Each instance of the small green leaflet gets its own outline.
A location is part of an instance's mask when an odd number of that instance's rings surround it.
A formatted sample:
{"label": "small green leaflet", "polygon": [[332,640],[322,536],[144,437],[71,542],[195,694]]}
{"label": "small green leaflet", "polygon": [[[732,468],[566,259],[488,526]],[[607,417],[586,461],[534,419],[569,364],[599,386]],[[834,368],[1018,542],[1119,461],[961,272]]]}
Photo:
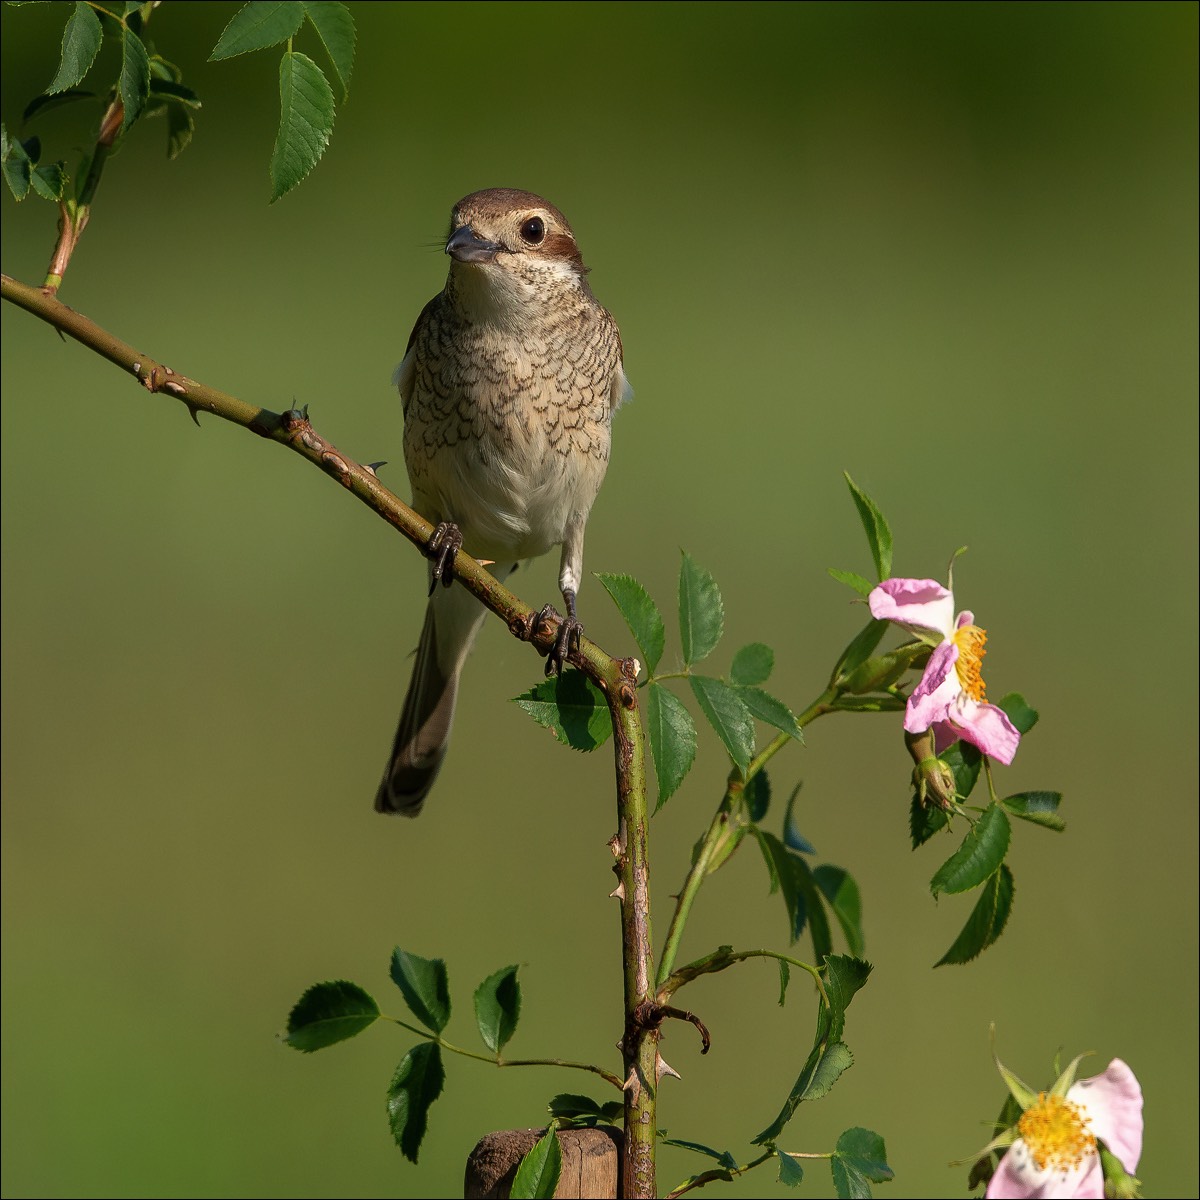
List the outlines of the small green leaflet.
{"label": "small green leaflet", "polygon": [[761,684],[769,678],[774,666],[774,653],[766,644],[756,642],[744,646],[735,653],[730,672],[730,680],[734,685],[744,686]]}
{"label": "small green leaflet", "polygon": [[872,1131],[857,1127],[845,1131],[838,1140],[830,1164],[834,1185],[840,1200],[864,1200],[872,1196],[870,1182],[881,1183],[891,1181],[894,1173],[887,1163],[884,1139]]}
{"label": "small green leaflet", "polygon": [[428,1110],[441,1093],[445,1077],[440,1048],[436,1043],[426,1042],[413,1048],[400,1063],[390,1083],[387,1095],[387,1109],[390,1127],[394,1141],[408,1160],[416,1164],[420,1146],[426,1132]]}
{"label": "small green leaflet", "polygon": [[660,611],[642,585],[631,576],[624,574],[598,574],[596,576],[612,598],[633,635],[643,659],[643,666],[651,676],[661,660],[665,644],[665,627]]}
{"label": "small green leaflet", "polygon": [[701,710],[726,747],[732,759],[740,769],[745,770],[754,754],[754,728],[750,712],[741,694],[741,690],[714,678],[691,674],[689,683]]}
{"label": "small green leaflet", "polygon": [[303,180],[320,159],[330,139],[334,118],[334,99],[329,83],[315,62],[302,53],[288,50],[282,57],[280,67],[281,122],[270,164],[270,175],[272,186],[271,203],[279,199]]}
{"label": "small green leaflet", "polygon": [[879,581],[885,580],[890,575],[892,562],[892,535],[889,527],[881,512],[867,494],[856,485],[848,473],[843,473],[866,533]]}
{"label": "small green leaflet", "polygon": [[379,1009],[371,996],[356,984],[341,980],[316,984],[305,991],[289,1015],[284,1041],[291,1047],[306,1053],[315,1051],[356,1035],[373,1023],[380,1015]]}
{"label": "small green leaflet", "polygon": [[720,1151],[701,1143],[687,1140],[663,1137],[660,1143],[689,1150],[712,1158],[731,1171],[736,1171],[739,1167],[736,1159],[729,1151]]}
{"label": "small green leaflet", "polygon": [[356,43],[356,33],[353,18],[346,5],[335,0],[305,0],[303,7],[322,42],[332,62],[344,99],[347,93],[354,62]]}
{"label": "small green leaflet", "polygon": [[961,740],[948,747],[938,757],[954,771],[956,791],[961,799],[969,797],[977,781],[982,766],[982,755],[973,745]]}
{"label": "small green leaflet", "polygon": [[803,1170],[798,1160],[792,1155],[780,1150],[775,1150],[779,1161],[779,1182],[787,1186],[798,1186],[803,1180]]}
{"label": "small green leaflet", "polygon": [[724,632],[724,612],[721,594],[713,576],[693,560],[686,552],[683,552],[679,580],[679,622],[684,661],[689,667],[703,659],[715,648]]}
{"label": "small green leaflet", "polygon": [[602,1104],[585,1095],[577,1094],[558,1094],[549,1101],[548,1110],[558,1122],[567,1122],[573,1125],[592,1127],[600,1123],[617,1124],[621,1122],[623,1111],[623,1102],[618,1100]]}
{"label": "small green leaflet", "polygon": [[794,1114],[800,1103],[821,1098],[829,1091],[837,1080],[853,1063],[853,1055],[845,1044],[839,1041],[820,1044],[813,1049],[777,1118],[769,1127],[753,1139],[755,1145],[775,1141]]}
{"label": "small green leaflet", "polygon": [[429,960],[395,947],[391,960],[390,976],[401,992],[409,1008],[420,1021],[436,1033],[441,1033],[449,1019],[451,1010],[448,986],[448,975],[445,962],[439,959]]}
{"label": "small green leaflet", "polygon": [[513,701],[539,724],[551,730],[559,742],[579,751],[591,751],[604,743],[612,734],[611,717],[603,694],[582,672],[569,668],[559,675],[548,678]]}
{"label": "small green leaflet", "polygon": [[102,43],[102,28],[99,19],[91,5],[82,2],[74,4],[74,10],[68,20],[63,34],[61,60],[57,73],[45,90],[49,93],[62,93],[74,87],[83,80],[94,61]]}
{"label": "small green leaflet", "polygon": [[521,990],[517,976],[518,966],[512,965],[493,974],[483,981],[475,991],[474,1000],[477,1023],[481,1037],[487,1047],[498,1055],[512,1036],[519,1020],[521,1007]]}
{"label": "small green leaflet", "polygon": [[946,828],[949,822],[949,814],[932,804],[925,804],[914,794],[910,804],[910,834],[913,850],[926,842],[935,834]]}
{"label": "small green leaflet", "polygon": [[843,869],[829,864],[823,864],[813,869],[813,877],[840,925],[850,953],[857,958],[861,958],[865,948],[862,924],[861,897],[857,883],[850,874]]}
{"label": "small green leaflet", "polygon": [[555,1126],[551,1125],[533,1147],[520,1161],[509,1193],[513,1200],[551,1200],[557,1188],[562,1168],[562,1156]]}
{"label": "small green leaflet", "polygon": [[1011,815],[1056,831],[1063,831],[1066,827],[1066,822],[1057,814],[1063,796],[1058,792],[1032,791],[1012,795],[1001,800],[1001,804]]}
{"label": "small green leaflet", "polygon": [[935,966],[967,963],[999,938],[1004,929],[1011,912],[1014,893],[1013,876],[1007,865],[1002,865],[988,880],[966,924],[951,947]]}
{"label": "small green leaflet", "polygon": [[209,57],[209,61],[219,61],[245,53],[281,44],[298,32],[306,14],[306,4],[280,1],[271,2],[256,2],[252,0],[235,13],[222,33],[215,48]]}
{"label": "small green leaflet", "polygon": [[742,686],[737,689],[737,694],[753,716],[758,719],[797,740],[803,742],[803,731],[794,715],[788,706],[759,687],[753,686]]}
{"label": "small green leaflet", "polygon": [[694,762],[696,751],[696,729],[690,713],[672,692],[657,682],[650,682],[646,688],[646,723],[658,787],[657,811],[678,788]]}
{"label": "small green leaflet", "polygon": [[960,847],[938,870],[931,881],[930,888],[935,899],[942,892],[957,894],[976,887],[993,874],[1003,861],[1010,843],[1011,825],[1008,818],[1000,806],[993,801],[970,829]]}
{"label": "small green leaflet", "polygon": [[999,701],[997,706],[1007,715],[1012,723],[1022,735],[1028,734],[1036,724],[1039,718],[1038,712],[1030,707],[1020,693],[1009,693]]}
{"label": "small green leaflet", "polygon": [[128,28],[122,28],[121,36],[122,54],[122,64],[118,87],[124,110],[121,128],[123,134],[141,114],[149,97],[150,81],[150,66],[148,53],[140,38]]}

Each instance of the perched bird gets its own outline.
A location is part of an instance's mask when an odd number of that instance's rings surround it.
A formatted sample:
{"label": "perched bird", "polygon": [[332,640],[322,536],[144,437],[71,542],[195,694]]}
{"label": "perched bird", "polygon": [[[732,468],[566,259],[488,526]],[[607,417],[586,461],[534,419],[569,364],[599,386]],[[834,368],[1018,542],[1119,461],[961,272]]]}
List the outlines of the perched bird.
{"label": "perched bird", "polygon": [[376,796],[376,811],[416,817],[445,757],[462,666],[487,611],[464,587],[450,587],[454,555],[460,546],[503,580],[520,561],[562,545],[559,583],[567,613],[547,662],[547,673],[560,668],[579,635],[575,598],[581,582],[584,529],[609,461],[611,415],[628,393],[618,325],[593,296],[573,232],[561,211],[533,193],[490,188],[465,197],[453,209],[445,250],[452,260],[446,285],[422,310],[395,375],[404,413],[404,454],[416,511],[438,526],[430,546],[432,582],[424,625],[390,760]]}

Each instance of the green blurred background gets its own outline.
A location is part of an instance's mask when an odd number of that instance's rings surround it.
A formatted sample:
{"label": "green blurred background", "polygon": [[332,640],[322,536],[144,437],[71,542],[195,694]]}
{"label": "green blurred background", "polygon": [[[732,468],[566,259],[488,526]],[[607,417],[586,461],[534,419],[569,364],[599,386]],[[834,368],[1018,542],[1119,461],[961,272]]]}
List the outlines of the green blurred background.
{"label": "green blurred background", "polygon": [[[911,853],[907,837],[908,765],[895,716],[822,721],[772,769],[777,795],[804,780],[802,826],[821,854],[862,881],[872,980],[848,1016],[856,1068],[789,1126],[788,1149],[822,1151],[853,1123],[885,1135],[899,1195],[961,1195],[965,1172],[945,1165],[981,1146],[1003,1095],[987,1051],[990,1021],[1007,1064],[1043,1083],[1057,1048],[1126,1058],[1146,1089],[1146,1194],[1196,1194],[1196,6],[1192,4],[357,5],[358,67],[324,161],[298,191],[267,207],[278,53],[204,65],[234,4],[168,4],[150,28],[205,99],[194,146],[167,165],[162,125],[142,124],[110,168],[62,298],[176,369],[274,409],[307,402],[319,430],[407,496],[391,373],[419,309],[445,279],[439,243],[453,201],[485,185],[538,190],[570,215],[601,299],[619,319],[636,396],[615,424],[613,466],[588,530],[587,569],[634,573],[671,612],[681,545],[715,573],[725,593],[728,632],[713,667],[751,638],[776,648],[774,690],[802,708],[862,618],[824,568],[870,569],[841,473],[847,468],[884,508],[896,530],[896,573],[940,577],[958,545],[958,597],[990,631],[990,694],[1021,689],[1043,716],[1001,786],[1064,790],[1068,833],[1015,830],[1016,903],[1008,933],[974,965],[931,970],[970,910],[966,897],[931,901],[926,884],[950,843]],[[499,966],[521,962],[526,1011],[511,1053],[615,1060],[621,1013],[617,915],[605,839],[614,831],[610,756],[568,754],[506,701],[539,676],[529,651],[489,625],[470,664],[453,754],[420,821],[387,821],[370,811],[424,609],[424,566],[410,548],[316,470],[238,430],[140,392],[112,368],[6,304],[3,389],[5,1195],[18,1196],[459,1196],[465,1154],[485,1130],[538,1124],[553,1092],[590,1089],[587,1077],[540,1069],[502,1072],[454,1058],[416,1168],[390,1144],[382,1093],[412,1037],[389,1026],[310,1059],[273,1040],[295,998],[316,979],[355,978],[398,1015],[386,964],[393,945],[448,960],[456,1010],[449,1036],[473,1045],[470,991]],[[744,1151],[787,1094],[811,1038],[813,1001],[799,982],[781,1011],[766,963],[696,984],[686,998],[715,1034],[704,1060],[689,1029],[670,1030],[662,1122],[674,1135]],[[785,915],[750,849],[705,888],[683,949],[692,958],[720,943],[785,947]],[[703,738],[696,772],[653,825],[658,933],[726,769],[714,738]],[[3,114],[10,127],[53,72],[65,6],[3,7]],[[53,244],[53,209],[4,199],[2,269],[37,283]],[[588,633],[614,652],[633,648],[618,615],[593,581],[580,601]],[[554,598],[555,563],[543,560],[514,579],[531,603]],[[81,140],[69,112],[48,116],[40,133],[57,155]],[[663,1191],[703,1162],[667,1148],[659,1166]],[[724,1194],[783,1191],[761,1171]],[[805,1179],[809,1195],[832,1194],[819,1163]]]}

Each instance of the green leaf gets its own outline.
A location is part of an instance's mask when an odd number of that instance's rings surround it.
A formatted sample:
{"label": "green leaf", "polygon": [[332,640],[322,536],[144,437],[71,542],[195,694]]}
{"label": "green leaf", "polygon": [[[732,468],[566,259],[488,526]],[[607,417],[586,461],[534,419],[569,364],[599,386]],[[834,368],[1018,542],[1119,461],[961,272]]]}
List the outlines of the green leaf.
{"label": "green leaf", "polygon": [[724,744],[736,765],[744,771],[753,755],[755,735],[750,711],[742,697],[741,690],[719,680],[704,676],[690,675],[689,682],[701,710]]}
{"label": "green leaf", "polygon": [[170,99],[188,107],[198,109],[202,107],[200,100],[194,90],[172,79],[152,78],[150,84],[150,96],[157,98]]}
{"label": "green leaf", "polygon": [[997,803],[992,802],[970,829],[960,847],[938,870],[931,881],[930,888],[935,899],[942,892],[957,894],[974,888],[990,877],[1003,861],[1010,843],[1011,825],[1007,816]]}
{"label": "green leaf", "polygon": [[845,1044],[837,1040],[814,1048],[775,1121],[765,1130],[753,1139],[754,1145],[775,1141],[791,1118],[800,1103],[821,1098],[829,1091],[837,1080],[853,1063],[853,1055]]}
{"label": "green leaf", "polygon": [[191,142],[195,127],[195,121],[190,108],[180,103],[167,103],[166,110],[168,135],[167,140],[167,156],[170,161],[179,156]]}
{"label": "green leaf", "polygon": [[1001,865],[987,882],[967,922],[951,947],[935,966],[967,963],[998,939],[1005,927],[1011,911],[1014,893],[1013,875],[1006,865]]}
{"label": "green leaf", "polygon": [[37,166],[34,170],[31,177],[31,183],[34,190],[42,197],[51,200],[57,200],[61,199],[68,181],[64,163],[58,162]]}
{"label": "green leaf", "polygon": [[1012,795],[1001,800],[1001,804],[1014,816],[1056,831],[1063,831],[1066,827],[1066,823],[1057,813],[1062,800],[1062,793],[1043,791],[1031,791]]}
{"label": "green leaf", "polygon": [[684,661],[689,667],[706,657],[715,647],[723,634],[724,622],[723,603],[718,586],[710,573],[696,564],[689,554],[683,551],[679,583],[679,619]]}
{"label": "green leaf", "polygon": [[549,1200],[555,1195],[562,1169],[562,1156],[556,1129],[552,1124],[533,1147],[520,1161],[509,1193],[513,1200]]}
{"label": "green leaf", "polygon": [[284,1041],[290,1046],[303,1052],[312,1052],[357,1035],[374,1022],[380,1014],[377,1004],[367,992],[354,983],[340,980],[315,984],[305,991],[289,1015]]}
{"label": "green leaf", "polygon": [[749,780],[744,789],[743,794],[746,804],[747,814],[751,822],[758,823],[764,818],[769,808],[771,791],[769,779],[766,770],[761,770]]}
{"label": "green leaf", "polygon": [[893,1179],[893,1172],[886,1162],[886,1150],[883,1138],[871,1131],[857,1127],[845,1131],[838,1140],[830,1165],[837,1196],[844,1199],[872,1197],[870,1182],[883,1183]]}
{"label": "green leaf", "polygon": [[284,42],[298,31],[306,15],[306,6],[301,3],[285,2],[281,0],[274,2],[257,2],[253,0],[241,8],[232,18],[222,33],[208,61],[223,60],[240,54],[270,47]]}
{"label": "green leaf", "polygon": [[947,812],[933,805],[924,804],[914,793],[910,806],[910,833],[913,849],[917,848],[947,826],[950,818]]}
{"label": "green leaf", "polygon": [[838,680],[839,687],[853,694],[862,694],[889,689],[911,668],[923,665],[923,661],[929,658],[930,648],[924,643],[917,642],[905,644],[886,654],[868,657],[852,669],[844,670]]}
{"label": "green leaf", "polygon": [[592,1127],[600,1123],[611,1124],[619,1124],[623,1113],[623,1101],[612,1101],[602,1104],[587,1096],[579,1094],[558,1094],[550,1100],[548,1107],[551,1114],[558,1122],[568,1122],[573,1125]]}
{"label": "green leaf", "polygon": [[63,35],[60,64],[54,78],[45,90],[49,93],[61,93],[73,88],[82,81],[94,61],[102,43],[102,30],[99,18],[90,4],[80,2],[75,4],[72,14],[68,19]]}
{"label": "green leaf", "polygon": [[354,20],[347,6],[334,0],[306,0],[304,8],[331,60],[344,98],[347,93],[354,62],[356,39]]}
{"label": "green leaf", "polygon": [[97,100],[95,92],[82,89],[68,89],[54,94],[44,93],[38,96],[27,105],[22,115],[22,122],[27,123],[36,116],[85,100]]}
{"label": "green leaf", "polygon": [[835,705],[836,711],[859,712],[894,712],[903,711],[907,705],[905,697],[897,695],[871,696],[873,695],[861,696],[845,694],[839,697]]}
{"label": "green leaf", "polygon": [[885,518],[869,496],[856,485],[848,473],[843,473],[866,533],[879,581],[889,578],[892,562],[892,535]]}
{"label": "green leaf", "polygon": [[674,694],[658,683],[650,682],[646,689],[646,722],[658,787],[657,811],[678,788],[694,762],[696,751],[696,730],[691,715]]}
{"label": "green leaf", "polygon": [[559,742],[579,751],[591,751],[603,744],[612,734],[611,718],[603,694],[581,671],[569,669],[540,683],[513,701],[539,724],[551,730]]}
{"label": "green leaf", "polygon": [[959,740],[937,756],[951,768],[955,777],[955,785],[958,796],[964,799],[970,796],[977,781],[982,766],[982,756],[978,749],[969,743]]}
{"label": "green leaf", "polygon": [[517,977],[518,965],[512,965],[492,974],[479,985],[474,994],[474,1000],[477,1023],[481,1037],[487,1047],[498,1055],[512,1036],[519,1020],[521,1007],[521,990]]}
{"label": "green leaf", "polygon": [[784,834],[784,842],[787,847],[800,853],[813,855],[817,853],[816,849],[800,830],[797,814],[797,802],[802,789],[802,783],[797,783],[789,799],[785,815],[783,830]]}
{"label": "green leaf", "polygon": [[821,900],[809,867],[798,855],[789,852],[774,834],[752,828],[768,869],[771,892],[780,891],[788,914],[790,941],[796,941],[810,921],[815,960],[820,961],[832,948],[830,931]]}
{"label": "green leaf", "polygon": [[1008,694],[999,701],[997,706],[1007,715],[1020,734],[1025,735],[1036,725],[1039,718],[1038,712],[1029,706],[1022,695],[1014,692]]}
{"label": "green leaf", "polygon": [[441,1033],[449,1019],[451,1009],[448,986],[448,975],[445,963],[442,959],[429,960],[395,947],[391,960],[390,976],[401,992],[409,1008],[420,1021],[436,1033]]}
{"label": "green leaf", "polygon": [[272,187],[271,202],[276,201],[301,182],[318,162],[328,144],[334,120],[334,103],[332,89],[317,64],[300,52],[286,51],[280,65],[281,122],[270,165]]}
{"label": "green leaf", "polygon": [[785,1004],[787,989],[790,982],[790,964],[781,958],[775,960],[779,969],[780,981],[780,992],[778,1004],[782,1008]]}
{"label": "green leaf", "polygon": [[783,1151],[777,1149],[776,1154],[779,1160],[779,1182],[787,1186],[797,1186],[803,1182],[803,1170],[796,1157]]}
{"label": "green leaf", "polygon": [[702,1154],[715,1160],[731,1170],[738,1170],[738,1165],[736,1158],[729,1151],[720,1151],[701,1143],[687,1140],[664,1137],[660,1139],[663,1144],[685,1149]]}
{"label": "green leaf", "polygon": [[840,680],[851,673],[870,657],[887,631],[888,622],[872,619],[851,641],[842,653],[833,673],[834,681]]}
{"label": "green leaf", "polygon": [[774,652],[763,643],[754,642],[742,647],[735,655],[731,666],[730,675],[731,682],[737,685],[755,685],[765,682],[769,677],[774,667]]}
{"label": "green leaf", "polygon": [[866,598],[873,589],[874,585],[857,573],[835,568],[827,568],[828,574],[837,581],[849,586],[862,597]]}
{"label": "green leaf", "polygon": [[118,87],[124,110],[121,128],[123,134],[142,113],[149,95],[150,77],[149,55],[141,39],[131,29],[123,28],[121,34],[122,64]]}
{"label": "green leaf", "polygon": [[30,156],[25,144],[16,139],[10,139],[6,128],[0,126],[2,132],[0,152],[2,156],[2,167],[5,180],[16,201],[21,201],[27,196],[31,186],[34,161]]}
{"label": "green leaf", "polygon": [[862,925],[861,896],[857,883],[845,869],[824,863],[813,870],[814,881],[826,899],[839,923],[851,954],[857,958],[863,954],[865,946]]}
{"label": "green leaf", "polygon": [[827,1021],[827,1036],[833,1039],[839,1039],[844,1031],[845,1013],[855,995],[867,982],[872,969],[871,964],[859,958],[843,955],[831,955],[826,960],[824,967],[825,990],[829,1001],[828,1010],[823,1003],[818,1025],[818,1036],[821,1037],[822,1022]]}
{"label": "green leaf", "polygon": [[[803,898],[808,917],[808,925],[813,947],[814,961],[820,962],[831,953],[833,948],[831,931],[820,891],[816,885],[811,868],[799,855],[789,855],[799,891]],[[797,938],[802,930],[796,930],[793,939]]]}
{"label": "green leaf", "polygon": [[753,716],[797,740],[803,743],[803,731],[794,715],[788,706],[759,687],[740,686],[737,694]]}
{"label": "green leaf", "polygon": [[647,673],[652,675],[661,660],[665,643],[665,630],[662,616],[655,603],[640,583],[630,575],[597,573],[597,577],[618,607],[639,648]]}
{"label": "green leaf", "polygon": [[440,1048],[436,1043],[425,1042],[410,1050],[398,1067],[390,1083],[387,1095],[387,1110],[393,1139],[408,1160],[416,1164],[420,1145],[426,1133],[428,1110],[441,1093],[445,1077]]}

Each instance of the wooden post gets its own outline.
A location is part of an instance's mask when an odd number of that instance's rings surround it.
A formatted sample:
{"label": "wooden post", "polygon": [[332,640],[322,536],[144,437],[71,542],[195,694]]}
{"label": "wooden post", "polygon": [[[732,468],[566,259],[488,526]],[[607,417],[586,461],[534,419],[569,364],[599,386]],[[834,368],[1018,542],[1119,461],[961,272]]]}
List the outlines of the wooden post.
{"label": "wooden post", "polygon": [[[554,1196],[559,1200],[619,1200],[622,1134],[616,1127],[561,1129],[557,1135],[563,1159],[562,1173]],[[465,1200],[507,1200],[519,1161],[545,1133],[544,1128],[489,1132],[478,1143],[467,1160],[464,1188]]]}

